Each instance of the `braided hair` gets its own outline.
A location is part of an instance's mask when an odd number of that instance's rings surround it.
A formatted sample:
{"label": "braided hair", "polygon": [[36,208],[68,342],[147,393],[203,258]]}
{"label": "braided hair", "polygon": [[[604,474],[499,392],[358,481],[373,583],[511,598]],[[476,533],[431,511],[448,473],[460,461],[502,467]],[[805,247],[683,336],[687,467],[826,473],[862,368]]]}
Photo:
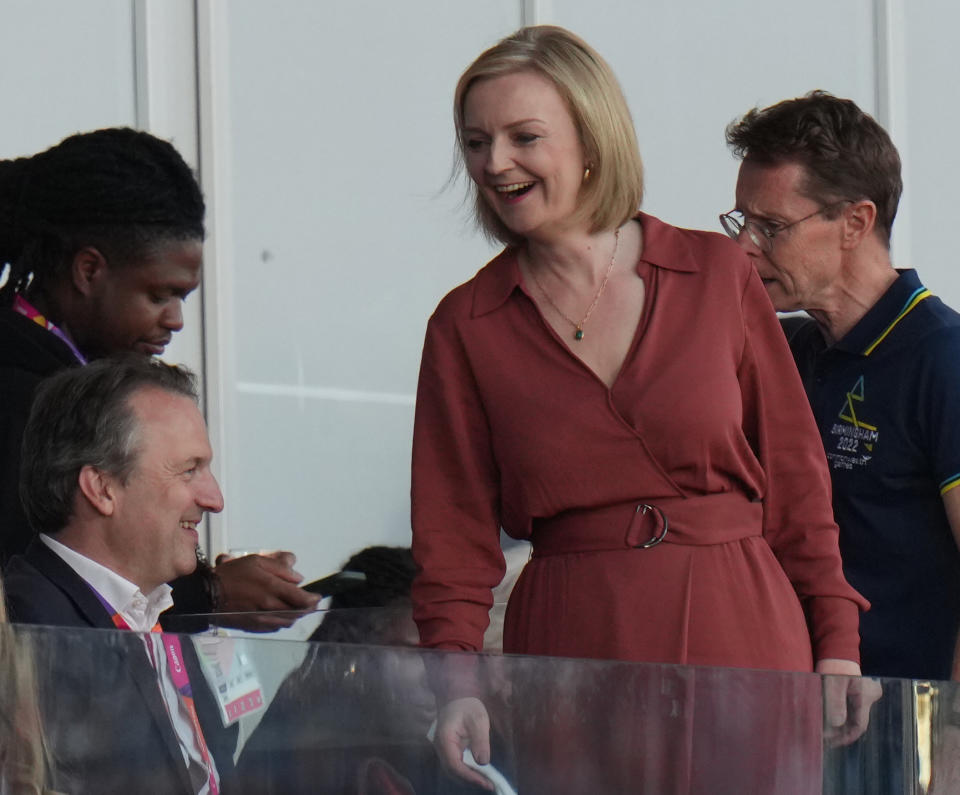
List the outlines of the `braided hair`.
{"label": "braided hair", "polygon": [[344,564],[342,571],[362,572],[366,577],[364,584],[332,596],[330,606],[332,610],[309,640],[348,643],[382,643],[392,624],[400,613],[408,613],[410,608],[410,592],[417,569],[409,547],[370,546],[356,553]]}
{"label": "braided hair", "polygon": [[73,135],[51,148],[30,157],[0,161],[0,282],[6,270],[6,281],[0,289],[0,307],[11,306],[15,294],[30,288],[41,291],[64,275],[75,252],[85,246],[95,247],[115,265],[132,264],[162,242],[204,239],[204,200],[193,173],[172,145],[147,133],[127,128],[111,128]]}
{"label": "braided hair", "polygon": [[409,599],[410,592],[417,570],[410,549],[406,547],[370,546],[351,556],[342,567],[342,571],[361,572],[366,575],[366,581],[362,587],[347,590],[332,597],[330,608],[373,608],[386,606]]}

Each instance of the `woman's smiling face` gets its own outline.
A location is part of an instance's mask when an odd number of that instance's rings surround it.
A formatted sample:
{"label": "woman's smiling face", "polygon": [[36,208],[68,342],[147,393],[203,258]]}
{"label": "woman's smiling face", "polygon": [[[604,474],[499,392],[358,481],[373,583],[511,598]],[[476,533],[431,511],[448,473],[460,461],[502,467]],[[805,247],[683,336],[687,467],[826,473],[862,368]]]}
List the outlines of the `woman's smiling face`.
{"label": "woman's smiling face", "polygon": [[508,229],[520,236],[547,239],[570,228],[578,208],[578,198],[585,168],[583,150],[575,123],[563,99],[550,81],[536,72],[521,71],[498,77],[481,79],[469,89],[464,102],[464,128],[462,132],[466,169],[485,199]]}

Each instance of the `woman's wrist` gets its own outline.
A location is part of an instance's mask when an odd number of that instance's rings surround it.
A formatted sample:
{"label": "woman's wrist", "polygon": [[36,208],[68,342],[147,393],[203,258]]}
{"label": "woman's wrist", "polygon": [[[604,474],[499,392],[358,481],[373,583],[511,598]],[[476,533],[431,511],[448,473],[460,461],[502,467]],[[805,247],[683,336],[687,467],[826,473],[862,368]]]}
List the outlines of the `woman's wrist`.
{"label": "woman's wrist", "polygon": [[856,661],[834,658],[826,658],[818,661],[815,667],[815,672],[819,674],[830,675],[845,675],[858,676],[862,675],[860,666]]}

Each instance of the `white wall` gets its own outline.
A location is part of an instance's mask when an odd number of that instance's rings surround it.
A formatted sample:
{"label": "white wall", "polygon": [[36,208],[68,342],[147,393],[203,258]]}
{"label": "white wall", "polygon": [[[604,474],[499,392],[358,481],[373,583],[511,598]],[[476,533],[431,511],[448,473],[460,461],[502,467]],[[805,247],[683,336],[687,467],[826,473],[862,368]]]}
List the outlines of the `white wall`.
{"label": "white wall", "polygon": [[719,230],[718,214],[733,208],[737,164],[724,141],[724,126],[756,105],[762,106],[818,88],[852,98],[868,112],[875,112],[872,11],[872,0],[806,0],[803,4],[752,0],[723,3],[701,0],[667,3],[626,3],[615,0],[553,0],[551,20],[578,32],[602,53],[619,77],[632,110],[647,174],[645,209],[677,225]]}
{"label": "white wall", "polygon": [[0,30],[3,36],[0,51],[0,104],[3,121],[0,125],[0,159],[28,155],[54,144],[70,133],[106,126],[135,124],[136,115],[135,70],[133,39],[133,3],[114,0],[86,0],[82,4],[66,0],[0,0]]}
{"label": "white wall", "polygon": [[287,2],[280,7],[250,0],[231,0],[212,9],[209,21],[213,56],[210,102],[218,115],[208,143],[221,156],[222,191],[231,205],[228,213],[217,212],[217,239],[230,247],[217,294],[232,299],[218,304],[222,385],[223,482],[226,498],[224,546],[242,548],[287,547],[297,551],[303,571],[312,577],[336,568],[356,549],[374,543],[409,544],[409,465],[413,403],[425,321],[443,293],[476,272],[493,250],[466,227],[459,189],[443,191],[451,170],[450,99],[454,78],[477,52],[520,24],[520,6],[506,1],[467,5],[440,0],[408,4]]}
{"label": "white wall", "polygon": [[[907,56],[902,74],[904,95],[902,112],[906,119],[907,137],[901,152],[905,168],[905,199],[909,211],[910,255],[900,261],[901,267],[917,267],[927,286],[955,308],[960,309],[960,270],[953,233],[958,227],[960,212],[960,104],[956,90],[960,83],[960,52],[957,47],[957,31],[960,26],[960,6],[949,0],[922,0],[910,3],[904,16],[902,32]],[[902,233],[899,220],[894,229],[894,240]]]}
{"label": "white wall", "polygon": [[441,294],[473,274],[493,251],[467,223],[460,185],[444,190],[452,159],[450,98],[458,74],[485,47],[525,22],[556,22],[579,32],[612,62],[632,107],[648,173],[646,209],[680,225],[717,229],[717,214],[731,208],[737,164],[724,146],[723,126],[752,107],[821,87],[852,98],[887,124],[904,157],[907,187],[893,244],[897,265],[916,265],[929,286],[960,307],[960,277],[950,258],[960,160],[954,140],[960,109],[953,99],[960,68],[952,36],[960,21],[960,8],[944,0],[810,0],[802,4],[773,0],[630,2],[623,0],[440,0],[266,3],[255,0],[0,0],[4,47],[0,52],[0,158],[37,151],[74,130],[135,123],[171,138],[200,169],[211,210],[202,323],[198,311],[173,358],[205,365],[210,422],[228,506],[211,539],[212,550],[284,546],[296,550],[308,577],[334,570],[351,551],[374,542],[408,543],[409,452],[414,392],[424,324]]}

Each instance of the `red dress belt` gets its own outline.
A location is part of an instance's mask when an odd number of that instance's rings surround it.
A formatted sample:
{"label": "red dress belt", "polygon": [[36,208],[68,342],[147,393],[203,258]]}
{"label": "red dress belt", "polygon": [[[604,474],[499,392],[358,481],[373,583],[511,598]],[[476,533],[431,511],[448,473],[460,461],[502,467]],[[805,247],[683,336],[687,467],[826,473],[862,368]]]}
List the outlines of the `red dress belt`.
{"label": "red dress belt", "polygon": [[721,544],[762,535],[763,505],[738,492],[732,492],[690,497],[672,497],[641,500],[587,509],[569,510],[552,517],[532,520],[533,557],[586,552],[631,549],[648,549],[662,543],[700,546]]}

